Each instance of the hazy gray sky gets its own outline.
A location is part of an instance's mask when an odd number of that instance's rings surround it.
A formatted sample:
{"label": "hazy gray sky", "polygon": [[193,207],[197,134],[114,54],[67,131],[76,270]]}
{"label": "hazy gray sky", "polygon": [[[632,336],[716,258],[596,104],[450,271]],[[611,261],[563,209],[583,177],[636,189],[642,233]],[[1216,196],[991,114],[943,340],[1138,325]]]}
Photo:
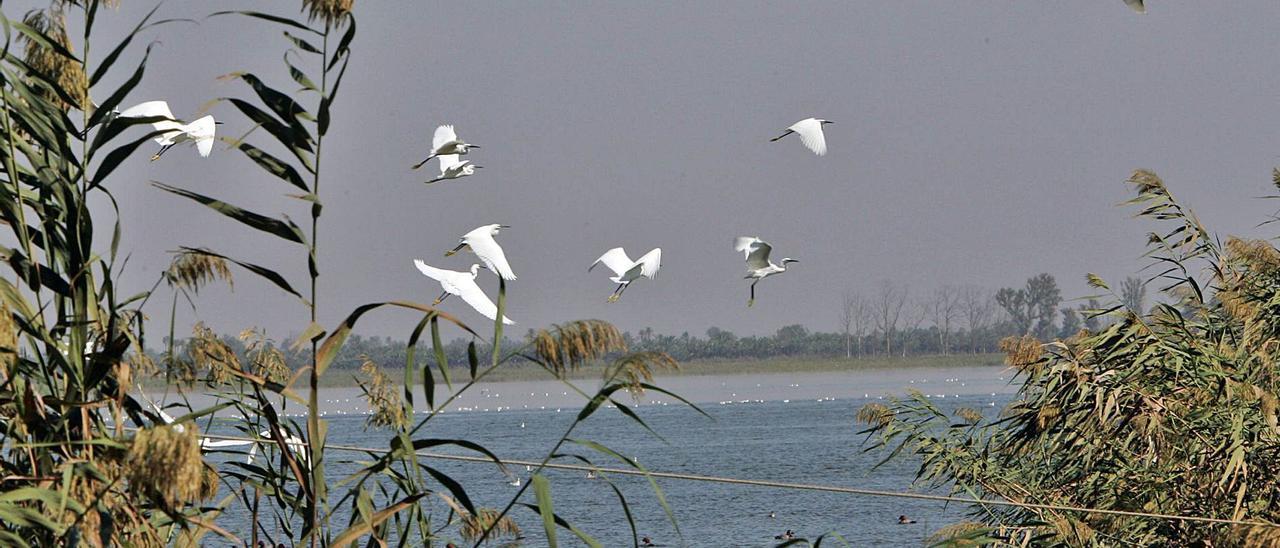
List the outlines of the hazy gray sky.
{"label": "hazy gray sky", "polygon": [[[320,261],[322,322],[331,327],[359,303],[400,298],[430,302],[440,288],[413,269],[412,258],[463,271],[473,257],[442,255],[469,229],[496,221],[514,226],[499,238],[519,279],[510,285],[508,315],[524,329],[578,318],[601,318],[633,331],[650,325],[661,332],[702,332],[713,324],[742,334],[767,333],[792,322],[835,331],[838,296],[846,289],[870,294],[881,280],[892,279],[920,294],[942,284],[1016,285],[1040,271],[1056,274],[1068,297],[1084,295],[1086,271],[1116,280],[1140,268],[1147,223],[1131,220],[1124,181],[1134,167],[1152,168],[1220,234],[1272,235],[1256,227],[1277,205],[1254,197],[1271,194],[1270,169],[1280,162],[1280,2],[1151,2],[1146,16],[1131,13],[1121,2],[912,1],[795,3],[395,2],[361,0],[356,6],[359,32],[325,147]],[[117,171],[111,182],[125,218],[125,250],[133,254],[125,284],[134,291],[150,285],[178,245],[205,246],[281,270],[301,289],[305,284],[305,253],[145,184],[157,179],[269,214],[286,213],[301,223],[308,215],[287,189],[220,144],[206,161],[189,149],[176,149],[154,164],[141,155]],[[231,17],[159,28],[147,77],[128,103],[164,98],[182,118],[213,97],[248,94],[245,85],[214,80],[233,70],[251,70],[279,87],[291,84],[279,60],[287,43],[274,26]],[[301,304],[239,271],[234,293],[216,287],[201,293],[199,317],[223,332],[259,324],[280,337],[306,326]],[[427,186],[407,167],[422,158],[434,126],[453,122],[462,136],[483,146],[471,158],[487,168],[466,180]],[[665,263],[657,280],[639,280],[617,304],[605,304],[612,285],[601,272],[585,272],[597,255],[619,244],[634,256],[660,245]],[[743,258],[730,247],[736,235],[759,235],[802,263],[759,285],[756,306],[748,310]],[[827,119],[828,156],[817,158],[794,141],[769,143],[787,125],[811,115]],[[374,313],[358,331],[405,338],[415,318],[405,313]],[[118,35],[153,4],[133,0],[102,18],[101,37]],[[169,2],[160,9],[165,17],[201,17],[212,9],[206,2]],[[229,136],[249,127],[231,105],[212,108]],[[487,323],[455,297],[443,307],[479,324]],[[296,1],[245,4],[296,15]],[[497,279],[484,272],[482,286],[495,293]]]}

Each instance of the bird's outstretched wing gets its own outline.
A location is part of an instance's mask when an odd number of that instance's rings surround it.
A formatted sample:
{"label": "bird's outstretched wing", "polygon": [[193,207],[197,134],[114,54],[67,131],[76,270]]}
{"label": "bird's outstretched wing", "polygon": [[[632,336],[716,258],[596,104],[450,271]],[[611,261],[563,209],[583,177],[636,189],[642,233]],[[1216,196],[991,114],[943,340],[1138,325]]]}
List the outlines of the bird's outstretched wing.
{"label": "bird's outstretched wing", "polygon": [[198,119],[185,126],[185,131],[195,143],[199,153],[203,157],[207,157],[210,155],[214,141],[216,129],[216,123],[213,116],[209,115]]}
{"label": "bird's outstretched wing", "polygon": [[[497,312],[497,307],[483,292],[473,279],[466,279],[456,282],[456,288],[460,297],[480,314],[492,320],[496,318]],[[512,325],[516,324],[504,315],[503,322],[506,325]]]}
{"label": "bird's outstretched wing", "polygon": [[210,449],[228,447],[234,447],[253,445],[256,442],[245,440],[213,440],[206,438],[201,438],[200,445],[202,449]]}
{"label": "bird's outstretched wing", "polygon": [[608,250],[588,268],[589,272],[602,262],[607,267],[614,272],[616,276],[623,276],[635,263],[628,257],[623,248],[619,247]]}
{"label": "bird's outstretched wing", "polygon": [[743,236],[735,239],[734,250],[744,252],[745,259],[748,268],[753,270],[763,268],[768,266],[768,259],[772,248],[768,243],[757,237],[747,237]]}
{"label": "bird's outstretched wing", "polygon": [[821,123],[816,118],[808,118],[792,125],[789,129],[797,133],[800,137],[803,145],[819,156],[825,155],[827,151],[827,146],[825,142],[825,138]]}
{"label": "bird's outstretched wing", "polygon": [[442,177],[451,169],[455,168],[463,163],[458,159],[459,155],[441,155],[437,157],[439,165]]}
{"label": "bird's outstretched wing", "polygon": [[153,117],[160,116],[172,119],[173,116],[166,102],[161,100],[149,101],[128,108],[120,112],[118,116],[123,117],[136,118]]}
{"label": "bird's outstretched wing", "polygon": [[163,410],[163,408],[150,398],[142,388],[140,384],[136,385],[141,397],[150,408],[167,424],[175,424],[175,418],[173,417]]}
{"label": "bird's outstretched wing", "polygon": [[467,242],[473,251],[486,267],[495,272],[505,280],[515,280],[516,276],[509,265],[501,247],[490,234],[484,233],[468,237]]}
{"label": "bird's outstretched wing", "polygon": [[650,279],[655,279],[661,265],[661,248],[655,248],[639,259],[637,263],[641,270],[641,275]]}
{"label": "bird's outstretched wing", "polygon": [[425,262],[419,259],[415,259],[414,264],[421,273],[434,280],[439,281],[445,280],[448,276],[449,271],[436,268],[426,264]]}
{"label": "bird's outstretched wing", "polygon": [[440,125],[435,130],[432,142],[432,148],[433,152],[440,149],[444,145],[449,142],[457,139],[453,125]]}
{"label": "bird's outstretched wing", "polygon": [[1124,0],[1124,3],[1134,11],[1137,13],[1144,14],[1146,12],[1143,0]]}
{"label": "bird's outstretched wing", "polygon": [[166,102],[157,100],[145,102],[126,109],[120,112],[118,116],[124,118],[140,118],[163,117],[167,119],[150,122],[154,129],[166,132],[153,138],[160,144],[166,144],[171,140],[175,132],[183,130],[183,124],[175,119]]}

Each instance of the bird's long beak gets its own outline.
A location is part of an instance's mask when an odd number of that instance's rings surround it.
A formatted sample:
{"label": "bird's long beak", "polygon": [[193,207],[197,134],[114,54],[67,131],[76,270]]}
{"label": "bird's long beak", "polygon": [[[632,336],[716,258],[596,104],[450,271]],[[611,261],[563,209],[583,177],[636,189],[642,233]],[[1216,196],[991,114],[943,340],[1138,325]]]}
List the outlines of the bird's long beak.
{"label": "bird's long beak", "polygon": [[829,120],[825,120],[821,123],[824,124],[834,124],[834,122]]}
{"label": "bird's long beak", "polygon": [[509,225],[499,225],[499,227],[503,229],[508,229],[512,227]]}
{"label": "bird's long beak", "polygon": [[218,121],[214,121],[215,125],[221,125],[225,122]]}
{"label": "bird's long beak", "polygon": [[481,148],[481,146],[473,144],[468,144],[468,147],[471,148]]}
{"label": "bird's long beak", "polygon": [[445,253],[445,257],[452,256],[463,249],[468,245],[465,243],[461,243],[456,247],[449,251]]}
{"label": "bird's long beak", "polygon": [[480,169],[484,167],[485,166],[475,165],[473,163],[473,167],[477,169]]}

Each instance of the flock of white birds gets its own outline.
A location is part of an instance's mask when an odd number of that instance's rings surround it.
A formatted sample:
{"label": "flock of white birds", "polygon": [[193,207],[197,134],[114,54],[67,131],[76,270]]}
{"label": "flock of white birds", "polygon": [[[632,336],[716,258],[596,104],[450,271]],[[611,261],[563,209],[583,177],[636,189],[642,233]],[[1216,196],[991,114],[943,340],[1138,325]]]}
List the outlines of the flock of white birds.
{"label": "flock of white birds", "polygon": [[[444,255],[449,256],[468,248],[481,260],[467,271],[452,271],[431,266],[421,259],[414,260],[414,264],[422,274],[440,283],[442,292],[432,305],[438,305],[450,295],[456,295],[482,315],[496,321],[497,307],[476,282],[480,269],[489,270],[507,281],[517,279],[495,238],[506,225],[491,224],[479,227],[462,236],[457,246]],[[610,280],[617,285],[607,301],[615,303],[633,282],[642,278],[655,279],[661,267],[661,248],[655,248],[633,261],[621,246],[607,251],[588,267],[588,272],[601,264],[614,273]],[[468,160],[459,161],[458,156],[467,154],[470,149],[479,147],[459,139],[452,125],[441,125],[435,130],[429,155],[411,168],[419,169],[434,158],[439,160],[440,176],[429,183],[472,175],[477,167]],[[775,264],[769,259],[773,247],[761,238],[741,236],[734,239],[734,250],[744,253],[747,269],[746,279],[752,280],[748,306],[753,306],[755,298],[755,285],[764,278],[787,271],[787,265],[798,260],[788,257]],[[781,135],[771,140],[777,141],[791,134],[798,135],[803,145],[819,156],[826,155],[827,148],[823,127],[832,121],[808,117],[792,125]],[[504,314],[501,322],[508,325],[515,323]]]}
{"label": "flock of white birds", "polygon": [[[517,278],[495,238],[505,225],[491,224],[476,228],[461,237],[457,246],[444,255],[449,256],[468,248],[482,261],[464,272],[436,268],[419,259],[413,261],[419,272],[441,284],[442,292],[432,305],[438,305],[451,295],[457,295],[477,312],[491,320],[496,320],[498,308],[476,282],[480,269],[487,269],[508,282]],[[211,153],[218,122],[209,114],[186,124],[175,118],[166,101],[148,101],[115,113],[116,117],[144,120],[154,126],[154,140],[162,147],[150,160],[155,161],[176,144],[192,143],[203,158]],[[426,184],[473,175],[480,166],[459,158],[480,147],[460,139],[453,126],[445,124],[435,128],[429,155],[411,168],[418,170],[435,158],[441,174]],[[661,267],[661,248],[655,248],[633,261],[620,246],[607,251],[591,264],[588,271],[602,264],[615,274],[609,279],[617,285],[607,302],[616,302],[631,283],[642,278],[655,279]],[[762,238],[742,236],[734,239],[734,250],[744,254],[750,284],[748,306],[754,305],[756,284],[767,277],[787,271],[787,265],[798,260],[788,257],[776,263],[770,260],[772,246]],[[808,117],[792,125],[772,141],[777,141],[792,134],[798,135],[802,144],[818,156],[825,156],[827,148],[823,127],[832,121]],[[502,323],[512,326],[516,323],[503,314]]]}
{"label": "flock of white birds", "polygon": [[[480,269],[488,269],[507,281],[517,279],[495,237],[505,225],[493,224],[479,227],[461,237],[459,245],[445,255],[450,256],[468,247],[483,264],[474,264],[465,272],[436,268],[419,259],[413,261],[422,274],[440,283],[442,292],[433,304],[439,304],[451,295],[456,295],[483,316],[496,321],[497,307],[476,282]],[[155,129],[155,141],[162,147],[151,159],[155,161],[176,144],[193,143],[202,157],[210,155],[215,137],[216,121],[208,115],[187,123],[175,119],[166,101],[149,101],[114,113],[117,117],[147,119]],[[427,181],[428,184],[470,176],[482,167],[462,158],[479,147],[458,137],[453,125],[444,124],[435,129],[428,157],[410,167],[416,171],[434,159],[438,160],[439,176]],[[654,248],[633,262],[621,246],[607,251],[591,264],[588,271],[602,264],[615,274],[609,279],[617,285],[607,300],[615,303],[631,283],[642,278],[655,279],[661,267],[661,248]],[[772,245],[758,237],[741,236],[734,239],[734,250],[744,254],[750,284],[748,306],[754,305],[756,284],[767,277],[788,271],[787,265],[798,260],[788,257],[776,263],[770,260]],[[817,118],[807,118],[794,123],[771,142],[796,134],[804,146],[820,157],[828,151],[823,127],[834,122]],[[1144,0],[1122,0],[1136,13],[1146,13]],[[504,315],[503,324],[516,324]]]}

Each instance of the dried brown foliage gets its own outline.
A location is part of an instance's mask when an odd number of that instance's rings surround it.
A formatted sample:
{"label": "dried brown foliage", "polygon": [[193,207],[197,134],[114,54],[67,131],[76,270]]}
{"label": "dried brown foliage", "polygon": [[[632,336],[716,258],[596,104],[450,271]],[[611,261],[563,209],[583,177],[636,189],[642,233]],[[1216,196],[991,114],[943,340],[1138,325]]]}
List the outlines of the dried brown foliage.
{"label": "dried brown foliage", "polygon": [[166,271],[166,278],[172,286],[188,290],[194,293],[198,293],[201,287],[211,282],[219,280],[225,281],[229,287],[233,287],[233,276],[228,263],[224,258],[199,252],[198,250],[184,250],[175,257]]}
{"label": "dried brown foliage", "polygon": [[554,325],[551,329],[538,330],[532,337],[532,344],[537,357],[559,374],[575,369],[590,361],[601,359],[613,352],[625,351],[627,347],[621,332],[609,323],[597,320],[581,320],[558,325]]}
{"label": "dried brown foliage", "polygon": [[206,476],[204,462],[201,454],[198,429],[194,423],[190,422],[178,425],[164,425],[139,430],[132,441],[124,462],[124,472],[130,487],[134,492],[150,498],[169,508],[175,508],[184,503],[207,499],[216,492],[216,476]]}
{"label": "dried brown foliage", "polygon": [[307,13],[309,20],[313,21],[318,19],[330,26],[336,26],[340,24],[350,15],[353,8],[354,0],[303,0],[303,8]]}
{"label": "dried brown foliage", "polygon": [[364,379],[357,378],[357,382],[365,396],[371,412],[367,419],[367,424],[377,427],[388,427],[399,430],[405,428],[409,421],[399,394],[399,387],[389,376],[384,373],[378,365],[366,356],[362,356],[362,364],[359,370],[368,378]]}

